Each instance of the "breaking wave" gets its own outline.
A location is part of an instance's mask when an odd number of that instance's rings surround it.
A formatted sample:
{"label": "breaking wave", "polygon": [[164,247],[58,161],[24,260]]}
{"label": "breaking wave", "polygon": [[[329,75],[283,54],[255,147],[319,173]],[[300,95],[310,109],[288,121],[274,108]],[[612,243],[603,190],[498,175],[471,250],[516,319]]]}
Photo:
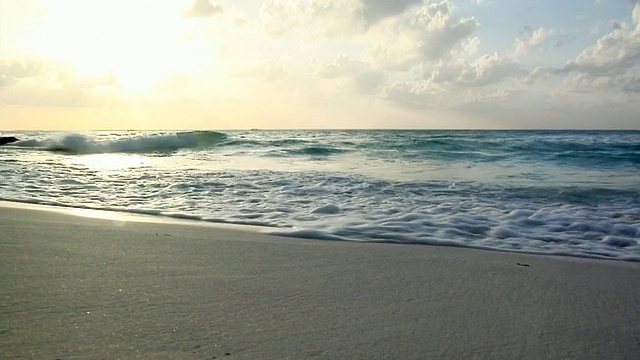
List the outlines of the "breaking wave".
{"label": "breaking wave", "polygon": [[[583,131],[256,131],[233,130],[222,133],[209,131],[107,131],[75,133],[12,132],[17,138],[29,140],[0,146],[0,199],[77,208],[120,211],[208,222],[269,227],[260,230],[287,236],[350,241],[440,245],[640,262],[640,131],[591,132]],[[83,153],[137,153],[133,156],[83,157]]]}
{"label": "breaking wave", "polygon": [[60,137],[41,140],[31,140],[19,142],[17,146],[42,149],[49,151],[73,154],[116,153],[137,153],[160,152],[170,152],[185,149],[201,149],[215,146],[226,139],[227,135],[214,131],[195,131],[187,132],[149,135],[126,138],[118,138],[110,140],[105,140],[81,134],[67,134]]}

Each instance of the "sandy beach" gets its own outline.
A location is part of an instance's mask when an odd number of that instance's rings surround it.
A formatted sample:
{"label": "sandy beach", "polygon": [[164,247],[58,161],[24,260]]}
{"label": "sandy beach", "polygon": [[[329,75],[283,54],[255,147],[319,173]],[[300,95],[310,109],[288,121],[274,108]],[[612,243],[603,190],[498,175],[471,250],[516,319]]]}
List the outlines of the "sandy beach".
{"label": "sandy beach", "polygon": [[359,243],[283,238],[245,231],[175,222],[163,223],[127,216],[77,216],[68,211],[53,211],[47,207],[11,206],[5,203],[0,207],[0,358],[9,359],[634,359],[640,354],[640,263],[506,253],[446,247]]}

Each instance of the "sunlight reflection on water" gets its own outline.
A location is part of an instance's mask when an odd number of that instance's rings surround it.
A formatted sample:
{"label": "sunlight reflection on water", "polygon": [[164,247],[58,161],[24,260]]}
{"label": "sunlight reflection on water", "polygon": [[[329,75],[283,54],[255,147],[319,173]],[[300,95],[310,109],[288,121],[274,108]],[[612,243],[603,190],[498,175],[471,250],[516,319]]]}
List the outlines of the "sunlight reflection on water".
{"label": "sunlight reflection on water", "polygon": [[81,165],[96,170],[117,170],[141,167],[147,165],[146,159],[142,156],[134,154],[111,154],[107,153],[105,154],[94,154],[86,155],[70,158],[69,161],[77,165]]}

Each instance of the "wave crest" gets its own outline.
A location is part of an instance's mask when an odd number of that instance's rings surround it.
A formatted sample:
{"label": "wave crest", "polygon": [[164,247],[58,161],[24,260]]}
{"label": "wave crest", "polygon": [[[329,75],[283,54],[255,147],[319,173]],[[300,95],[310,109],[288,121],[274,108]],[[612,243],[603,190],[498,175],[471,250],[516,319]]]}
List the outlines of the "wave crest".
{"label": "wave crest", "polygon": [[38,148],[50,151],[72,154],[117,153],[173,152],[182,149],[207,148],[215,146],[226,139],[226,135],[215,131],[195,131],[191,132],[186,132],[167,134],[157,134],[111,140],[102,140],[89,136],[81,134],[67,134],[61,137],[53,139],[23,141],[19,143],[19,146],[26,147]]}

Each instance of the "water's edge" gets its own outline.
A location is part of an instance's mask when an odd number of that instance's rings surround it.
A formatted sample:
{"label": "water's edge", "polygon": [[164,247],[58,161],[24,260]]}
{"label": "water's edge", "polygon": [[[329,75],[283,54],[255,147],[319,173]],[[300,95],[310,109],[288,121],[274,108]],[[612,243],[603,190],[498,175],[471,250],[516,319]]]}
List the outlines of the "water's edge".
{"label": "water's edge", "polygon": [[334,241],[352,243],[369,244],[402,245],[446,247],[504,253],[521,254],[537,256],[565,258],[572,261],[591,260],[640,263],[640,259],[625,259],[594,255],[585,255],[577,256],[571,253],[543,253],[534,251],[501,249],[476,245],[464,245],[453,241],[434,244],[422,243],[405,243],[392,240],[350,240],[337,237],[321,236],[313,237],[312,233],[302,232],[297,235],[294,231],[289,233],[274,231],[273,228],[257,225],[232,223],[183,217],[175,217],[158,214],[150,214],[133,211],[99,209],[76,207],[65,205],[54,205],[23,201],[0,199],[0,208],[20,209],[58,213],[72,216],[85,217],[109,221],[157,223],[161,224],[194,226],[245,232],[277,237],[283,237],[304,240],[313,240]]}

